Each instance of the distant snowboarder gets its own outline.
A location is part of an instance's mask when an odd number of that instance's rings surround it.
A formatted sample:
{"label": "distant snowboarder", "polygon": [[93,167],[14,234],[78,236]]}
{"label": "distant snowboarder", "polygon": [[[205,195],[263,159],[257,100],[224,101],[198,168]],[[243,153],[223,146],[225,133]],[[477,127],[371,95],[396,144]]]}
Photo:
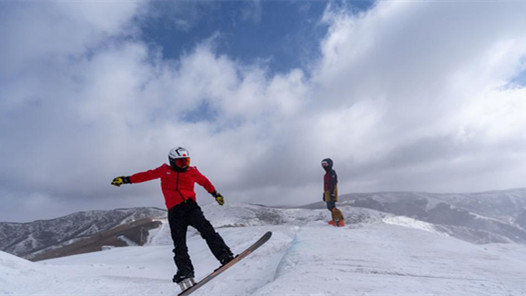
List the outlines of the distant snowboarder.
{"label": "distant snowboarder", "polygon": [[214,229],[210,222],[205,218],[201,209],[196,202],[196,195],[193,184],[197,183],[207,190],[221,206],[225,203],[222,195],[218,193],[212,183],[194,167],[190,167],[190,155],[186,149],[180,147],[171,149],[168,156],[170,165],[164,164],[155,169],[134,174],[130,176],[121,176],[114,178],[111,184],[118,187],[123,184],[139,183],[160,178],[162,191],[168,211],[168,218],[172,237],[174,244],[174,259],[177,271],[173,278],[173,282],[179,284],[183,290],[194,284],[194,269],[188,253],[186,241],[186,233],[189,225],[196,228],[205,240],[213,254],[223,266],[233,259],[233,254],[222,238]]}
{"label": "distant snowboarder", "polygon": [[334,226],[344,226],[345,224],[343,215],[341,211],[335,207],[338,200],[337,175],[333,167],[333,161],[329,158],[327,158],[322,160],[321,164],[326,173],[324,176],[324,190],[322,200],[327,203],[327,207],[331,214],[332,220],[328,223]]}

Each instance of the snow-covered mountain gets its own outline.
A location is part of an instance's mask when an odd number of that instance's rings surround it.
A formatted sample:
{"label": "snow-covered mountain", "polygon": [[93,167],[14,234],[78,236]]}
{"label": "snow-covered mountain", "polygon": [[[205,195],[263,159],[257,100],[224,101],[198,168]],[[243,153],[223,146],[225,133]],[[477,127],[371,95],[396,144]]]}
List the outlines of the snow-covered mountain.
{"label": "snow-covered mountain", "polygon": [[41,220],[28,223],[0,223],[0,250],[25,258],[35,260],[101,250],[103,245],[120,246],[135,244],[141,245],[146,241],[149,229],[159,227],[160,223],[154,219],[166,218],[166,211],[154,208],[136,208],[132,209],[118,209],[106,211],[85,211],[50,220]]}
{"label": "snow-covered mountain", "polygon": [[[278,211],[257,206],[231,205],[223,207],[210,203],[202,208],[215,225],[223,225],[216,229],[235,253],[240,252],[268,230],[274,233],[266,244],[230,269],[191,295],[265,296],[284,295],[420,296],[424,295],[445,296],[509,296],[526,295],[526,246],[521,244],[473,244],[437,232],[432,224],[376,211],[348,208],[343,211],[349,216],[361,216],[360,221],[338,228],[327,225],[328,212],[320,209],[293,209]],[[124,295],[146,296],[176,295],[180,289],[170,281],[175,269],[172,259],[172,246],[166,221],[162,221],[162,226],[150,232],[150,238],[145,245],[113,248],[102,251],[35,262],[31,262],[0,251],[0,295],[22,295],[26,296],[49,295],[59,296]],[[192,230],[188,234],[189,251],[195,267],[196,278],[200,279],[217,267],[218,263],[199,234]]]}
{"label": "snow-covered mountain", "polygon": [[[342,209],[348,224],[353,225],[361,223],[387,223],[403,225],[409,223],[413,225],[474,243],[526,243],[526,188],[513,190],[465,194],[442,194],[403,192],[385,193],[355,193],[341,196],[338,206]],[[168,227],[159,221],[166,218],[166,211],[154,208],[135,208],[106,211],[96,211],[80,212],[56,219],[26,223],[0,223],[0,250],[31,260],[38,260],[101,250],[105,246],[141,245],[160,238],[151,234],[160,231],[159,227]],[[254,205],[228,203],[223,207],[216,207],[215,204],[202,206],[206,215],[216,227],[241,227],[275,225],[289,225],[302,226],[315,221],[326,221],[329,217],[324,203],[320,202],[297,208],[279,208]]]}
{"label": "snow-covered mountain", "polygon": [[[512,190],[476,193],[452,194],[444,194],[404,192],[364,193],[349,194],[341,196],[339,206],[349,206],[372,209],[391,214],[408,217],[433,224],[437,229],[450,235],[474,243],[509,242],[526,243],[526,189],[516,189]],[[306,206],[308,208],[324,208],[325,204],[321,202]]]}

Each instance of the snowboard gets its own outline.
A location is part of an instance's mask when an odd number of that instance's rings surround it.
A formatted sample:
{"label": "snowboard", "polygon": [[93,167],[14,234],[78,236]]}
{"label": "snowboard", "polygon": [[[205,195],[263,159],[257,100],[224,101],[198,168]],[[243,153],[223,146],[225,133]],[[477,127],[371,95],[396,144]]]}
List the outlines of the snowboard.
{"label": "snowboard", "polygon": [[188,295],[192,293],[220,274],[240,261],[246,257],[269,240],[272,234],[273,233],[269,231],[264,234],[260,239],[250,246],[245,250],[239,254],[232,260],[226,264],[220,267],[201,280],[194,284],[194,285],[178,294],[178,296],[184,296]]}

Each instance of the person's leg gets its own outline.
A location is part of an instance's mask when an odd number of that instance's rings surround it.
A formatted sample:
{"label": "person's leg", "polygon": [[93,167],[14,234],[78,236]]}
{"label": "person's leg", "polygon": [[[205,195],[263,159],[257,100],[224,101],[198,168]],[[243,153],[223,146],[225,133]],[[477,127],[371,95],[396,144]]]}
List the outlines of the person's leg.
{"label": "person's leg", "polygon": [[222,238],[215,230],[209,221],[205,218],[203,213],[200,207],[196,203],[192,210],[191,210],[189,218],[190,220],[190,225],[197,229],[200,233],[202,237],[206,242],[214,256],[223,264],[227,263],[229,261],[233,258],[233,254]]}
{"label": "person's leg", "polygon": [[332,212],[332,211],[335,207],[335,202],[333,201],[328,201],[327,203],[326,201],[327,207],[327,209]]}
{"label": "person's leg", "polygon": [[327,208],[331,213],[331,221],[329,221],[329,224],[336,226],[336,219],[334,211],[335,207],[335,202],[333,201],[328,201],[330,202],[326,202],[327,206]]}
{"label": "person's leg", "polygon": [[176,206],[169,210],[168,215],[171,233],[174,244],[174,261],[177,268],[177,273],[175,278],[174,276],[174,281],[177,281],[176,276],[179,279],[187,277],[194,277],[194,269],[190,258],[188,252],[186,241],[186,236],[188,224],[185,206],[186,205],[182,204]]}
{"label": "person's leg", "polygon": [[344,218],[342,212],[338,208],[334,207],[334,208],[332,211],[333,216],[333,220],[337,222],[335,223],[339,226],[343,226],[345,225]]}

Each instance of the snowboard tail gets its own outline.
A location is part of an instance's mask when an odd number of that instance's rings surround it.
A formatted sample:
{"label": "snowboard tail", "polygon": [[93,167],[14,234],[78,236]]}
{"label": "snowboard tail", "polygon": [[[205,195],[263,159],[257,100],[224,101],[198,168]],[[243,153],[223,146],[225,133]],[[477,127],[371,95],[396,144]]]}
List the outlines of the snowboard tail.
{"label": "snowboard tail", "polygon": [[220,267],[201,280],[185,290],[178,294],[178,296],[184,296],[188,295],[192,293],[220,274],[240,261],[246,257],[269,240],[273,232],[267,232],[257,241],[235,257],[231,261]]}

